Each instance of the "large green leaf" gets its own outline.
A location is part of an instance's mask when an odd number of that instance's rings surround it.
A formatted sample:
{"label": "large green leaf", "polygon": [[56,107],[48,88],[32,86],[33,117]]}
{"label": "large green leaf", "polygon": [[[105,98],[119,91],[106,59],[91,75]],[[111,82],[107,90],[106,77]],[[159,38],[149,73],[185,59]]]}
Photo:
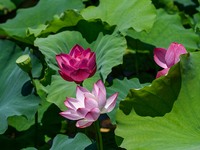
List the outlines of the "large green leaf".
{"label": "large green leaf", "polygon": [[[34,125],[35,121],[35,116],[31,116],[33,117],[28,120],[23,116],[13,116],[8,118],[8,122],[9,126],[11,126],[18,130],[19,131],[24,131],[28,129],[33,125]],[[44,112],[47,110],[51,103],[49,103],[46,101],[42,101],[39,106],[38,111],[38,123],[41,123],[41,121],[43,117]]]}
{"label": "large green leaf", "polygon": [[115,123],[116,112],[119,106],[120,101],[125,99],[130,89],[134,88],[136,89],[140,89],[145,85],[141,84],[140,84],[139,80],[136,78],[134,78],[129,80],[125,78],[125,79],[122,80],[116,79],[113,81],[113,85],[109,87],[106,88],[107,92],[107,97],[108,97],[117,92],[118,92],[118,96],[116,104],[115,109],[113,110],[108,114],[111,120]]}
{"label": "large green leaf", "polygon": [[178,96],[181,84],[180,72],[179,71],[178,64],[170,69],[170,73],[166,76],[165,77],[161,77],[153,81],[152,84],[144,87],[139,90],[135,88],[131,89],[128,94],[124,101],[121,101],[120,105],[120,109],[122,109],[125,114],[129,114],[133,108],[134,108],[137,114],[144,116],[161,116],[170,111],[174,103]]}
{"label": "large green leaf", "polygon": [[7,118],[11,116],[19,116],[24,115],[28,120],[32,118],[37,110],[39,103],[39,99],[35,96],[34,95],[22,96],[21,91],[23,84],[28,80],[28,75],[24,72],[17,66],[15,62],[16,60],[22,53],[20,49],[14,43],[7,41],[3,40],[5,41],[0,41],[0,53],[1,51],[0,60],[0,68],[1,72],[0,81],[0,120],[1,120],[0,127],[0,134],[4,133],[7,128]]}
{"label": "large green leaf", "polygon": [[62,135],[60,134],[55,137],[53,141],[53,144],[50,150],[66,149],[75,150],[84,150],[87,146],[91,144],[91,142],[89,138],[85,135],[82,133],[78,133],[74,138],[70,138],[64,135]]}
{"label": "large green leaf", "polygon": [[29,28],[27,32],[31,35],[32,33],[36,37],[42,34],[52,33],[56,33],[56,32],[64,27],[67,27],[76,25],[78,22],[78,21],[82,19],[82,17],[77,11],[73,10],[68,10],[66,11],[60,15],[57,15],[52,18],[54,19],[45,24],[43,24],[36,28]]}
{"label": "large green leaf", "polygon": [[[59,0],[55,1],[49,0],[41,0],[43,1],[39,1],[37,5],[31,8],[23,9],[19,9],[17,12],[17,16],[11,20],[9,20],[5,23],[4,24],[0,24],[0,28],[3,30],[4,34],[17,38],[22,38],[26,37],[26,32],[28,28],[36,28],[42,24],[43,24],[48,21],[52,20],[54,15],[57,15],[63,12],[68,9],[76,9],[78,10],[83,8],[83,5],[81,0],[72,0],[74,1],[68,0]],[[46,15],[41,15],[41,14],[45,14]],[[29,42],[31,41],[27,41],[25,42]],[[24,40],[26,39],[21,39]]]}
{"label": "large green leaf", "polygon": [[200,111],[199,107],[200,103],[200,91],[199,93],[200,85],[200,61],[199,63],[200,56],[200,52],[190,53],[183,56],[180,63],[181,77],[181,89],[177,99],[174,104],[173,108],[171,112],[162,117],[142,117],[137,115],[133,110],[129,115],[125,115],[122,111],[118,111],[117,118],[118,125],[117,127],[116,134],[124,138],[124,140],[121,146],[132,150],[136,149],[147,150],[180,150],[195,150],[200,149],[200,129],[199,131],[200,123]]}
{"label": "large green leaf", "polygon": [[48,101],[55,104],[62,110],[66,110],[66,106],[64,104],[65,99],[66,101],[66,97],[75,97],[76,89],[76,84],[73,82],[68,82],[61,78],[62,77],[58,75],[54,75],[52,78],[52,82],[50,86],[47,87],[48,92],[47,101]]}
{"label": "large green leaf", "polygon": [[156,20],[150,32],[147,32],[149,33],[143,31],[141,32],[137,32],[131,29],[125,33],[127,35],[133,38],[138,39],[146,43],[154,45],[157,47],[161,47],[168,48],[169,44],[172,42],[177,42],[182,44],[188,49],[186,50],[191,50],[193,51],[197,49],[198,47],[199,40],[199,36],[192,30],[194,29],[187,29],[183,27],[180,16],[177,15],[179,14],[170,15],[166,13],[163,9],[159,9],[157,12],[158,15]]}
{"label": "large green leaf", "polygon": [[107,35],[103,36],[103,34],[100,34],[95,42],[93,42],[91,46],[95,53],[96,53],[97,69],[100,72],[103,79],[105,82],[105,80],[110,72],[111,72],[113,67],[123,63],[123,56],[127,47],[125,38],[119,35]]}
{"label": "large green leaf", "polygon": [[101,20],[106,22],[111,25],[117,25],[117,27],[120,31],[128,29],[132,27],[134,29],[139,32],[143,30],[148,31],[150,30],[155,20],[156,14],[156,12],[154,6],[152,5],[150,0],[108,0],[100,0],[100,3],[98,7],[89,7],[83,10],[82,13],[83,17],[88,20],[91,19],[101,19]]}

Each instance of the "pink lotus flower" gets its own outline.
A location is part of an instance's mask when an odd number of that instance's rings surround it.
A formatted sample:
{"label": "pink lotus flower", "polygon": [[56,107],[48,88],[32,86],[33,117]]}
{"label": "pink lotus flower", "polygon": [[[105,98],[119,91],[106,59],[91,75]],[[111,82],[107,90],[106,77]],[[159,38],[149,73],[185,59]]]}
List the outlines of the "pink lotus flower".
{"label": "pink lotus flower", "polygon": [[76,124],[76,126],[80,128],[84,128],[89,126],[95,121],[99,118],[100,114],[108,113],[109,112],[113,110],[115,106],[118,93],[116,93],[111,96],[107,99],[106,98],[106,90],[104,85],[102,81],[100,80],[96,82],[93,87],[92,92],[90,92],[86,89],[84,87],[78,86],[77,85],[76,94],[76,98],[67,98],[65,102],[64,102],[66,107],[69,109],[65,111],[60,113],[62,116],[71,120],[78,120]]}
{"label": "pink lotus flower", "polygon": [[58,64],[60,69],[59,72],[62,78],[68,81],[73,81],[77,83],[80,83],[86,79],[94,75],[96,71],[96,56],[94,52],[91,52],[91,50],[89,48],[85,50],[80,46],[79,45],[75,45],[71,50],[69,54],[62,54],[56,55],[56,60]]}
{"label": "pink lotus flower", "polygon": [[187,53],[187,52],[183,45],[181,44],[176,43],[174,42],[173,44],[172,42],[167,50],[163,48],[155,48],[154,51],[154,60],[160,67],[164,68],[164,69],[158,72],[156,78],[158,78],[158,77],[166,75],[171,67],[180,61],[180,55],[183,54]]}

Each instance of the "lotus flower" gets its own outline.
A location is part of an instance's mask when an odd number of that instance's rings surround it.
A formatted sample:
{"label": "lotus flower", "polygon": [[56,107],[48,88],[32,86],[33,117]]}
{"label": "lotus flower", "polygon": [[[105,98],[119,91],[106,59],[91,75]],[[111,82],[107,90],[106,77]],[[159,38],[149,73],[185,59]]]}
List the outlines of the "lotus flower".
{"label": "lotus flower", "polygon": [[93,87],[92,92],[88,91],[86,88],[79,86],[77,86],[76,93],[76,98],[67,98],[65,102],[64,103],[68,110],[65,111],[60,113],[62,116],[71,120],[79,120],[76,122],[76,126],[80,128],[84,128],[89,126],[95,121],[99,118],[100,114],[102,114],[107,113],[113,110],[115,106],[118,93],[116,93],[111,96],[107,99],[106,98],[106,90],[104,85],[102,81],[100,80],[96,82]]}
{"label": "lotus flower", "polygon": [[173,44],[172,42],[167,50],[163,48],[155,48],[154,51],[154,60],[160,67],[164,68],[164,69],[158,72],[156,78],[158,78],[158,77],[166,75],[171,67],[180,61],[180,55],[183,54],[187,53],[187,52],[183,45],[181,44],[176,43],[174,42]]}
{"label": "lotus flower", "polygon": [[71,50],[69,54],[63,54],[56,55],[56,60],[60,69],[59,72],[62,78],[68,81],[73,81],[77,83],[80,83],[86,79],[94,75],[96,71],[96,56],[94,52],[91,52],[91,50],[89,48],[85,50],[80,46],[79,45],[75,45]]}

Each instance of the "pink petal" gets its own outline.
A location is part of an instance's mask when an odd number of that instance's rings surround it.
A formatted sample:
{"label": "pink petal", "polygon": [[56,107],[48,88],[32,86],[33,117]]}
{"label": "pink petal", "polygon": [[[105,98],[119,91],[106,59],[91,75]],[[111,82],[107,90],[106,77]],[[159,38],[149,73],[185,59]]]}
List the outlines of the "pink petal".
{"label": "pink petal", "polygon": [[85,108],[80,108],[78,109],[77,110],[77,114],[83,118],[85,118],[85,117],[90,110],[91,109]]}
{"label": "pink petal", "polygon": [[77,62],[77,60],[73,58],[74,59],[70,59],[69,62],[69,66],[73,67],[71,66],[73,66],[74,69],[77,69],[79,62],[78,60]]}
{"label": "pink petal", "polygon": [[81,100],[73,98],[67,98],[67,99],[64,103],[67,108],[74,109],[75,111],[80,108],[84,107],[84,102]]}
{"label": "pink petal", "polygon": [[98,108],[98,103],[96,98],[93,94],[89,93],[85,93],[85,98],[84,103],[85,101],[85,107],[91,110],[91,109],[96,108]]}
{"label": "pink petal", "polygon": [[101,110],[101,113],[107,113],[113,110],[116,104],[117,96],[118,98],[118,93],[116,93],[114,94],[107,99],[105,107]]}
{"label": "pink petal", "polygon": [[76,87],[79,88],[76,90],[79,90],[84,93],[87,92],[85,93],[90,93],[87,89],[81,86]]}
{"label": "pink petal", "polygon": [[183,54],[187,53],[187,52],[183,45],[181,44],[175,43],[175,42],[171,44],[170,45],[167,51],[165,58],[167,65],[169,68],[175,64],[181,59],[179,58],[181,54]]}
{"label": "pink petal", "polygon": [[85,119],[92,121],[96,121],[100,115],[100,111],[99,108],[93,108],[90,112],[89,111],[85,117]]}
{"label": "pink petal", "polygon": [[80,107],[77,107],[78,100],[74,98],[67,98],[65,102],[64,103],[67,108],[75,110],[79,108]]}
{"label": "pink petal", "polygon": [[163,68],[167,68],[167,67],[165,59],[166,51],[167,53],[166,49],[162,48],[155,48],[154,51],[154,60],[159,66]]}
{"label": "pink petal", "polygon": [[80,70],[75,71],[70,74],[70,76],[75,82],[79,83],[88,78],[90,74],[86,71],[88,70],[78,69]]}
{"label": "pink petal", "polygon": [[92,90],[92,94],[96,97],[98,97],[99,89],[99,88],[96,83],[95,83]]}
{"label": "pink petal", "polygon": [[91,49],[89,48],[85,50],[81,53],[83,54],[84,58],[89,59],[91,54],[95,52],[91,52]]}
{"label": "pink petal", "polygon": [[80,46],[78,44],[74,46],[71,50],[69,54],[70,55],[75,58],[80,56],[80,55],[83,53],[81,52],[85,50]]}
{"label": "pink petal", "polygon": [[86,59],[82,59],[78,65],[79,70],[80,69],[84,69],[89,70],[89,68],[87,66],[88,60]]}
{"label": "pink petal", "polygon": [[157,73],[156,78],[158,78],[167,74],[170,68],[166,68],[162,70]]}
{"label": "pink petal", "polygon": [[74,72],[73,71],[77,69],[74,67],[74,66],[66,64],[62,64],[62,69],[61,67],[62,72],[65,72],[66,74],[70,74],[70,72]]}
{"label": "pink petal", "polygon": [[59,68],[62,68],[62,61],[63,63],[61,56],[60,55],[56,55],[56,60],[58,64]]}
{"label": "pink petal", "polygon": [[85,88],[80,86],[77,86],[76,91],[76,98],[83,103],[84,106],[85,95],[83,94],[88,93],[90,92]]}
{"label": "pink petal", "polygon": [[66,54],[61,54],[61,57],[64,64],[70,64],[68,63],[69,61],[70,59],[71,61],[72,57],[70,55]]}
{"label": "pink petal", "polygon": [[99,108],[94,108],[90,110],[86,108],[81,108],[77,110],[77,114],[83,118],[87,120],[92,121],[97,120],[100,114],[100,112]]}
{"label": "pink petal", "polygon": [[90,74],[89,77],[92,77],[96,72],[97,67],[96,64],[92,70],[90,70]]}
{"label": "pink petal", "polygon": [[76,127],[81,128],[89,127],[94,121],[89,121],[84,119],[82,120],[77,121],[76,126]]}
{"label": "pink petal", "polygon": [[175,49],[177,48],[177,44],[171,44],[168,49],[165,57],[166,63],[168,67],[169,68],[175,64]]}
{"label": "pink petal", "polygon": [[92,71],[96,66],[96,55],[94,53],[89,60],[88,58],[88,62],[87,65],[90,71],[92,72]]}
{"label": "pink petal", "polygon": [[76,126],[80,128],[84,128],[90,126],[93,122],[97,120],[100,115],[100,110],[97,108],[92,109],[89,113],[88,111],[88,113],[85,117],[84,119],[77,121]]}
{"label": "pink petal", "polygon": [[99,80],[94,84],[92,92],[97,98],[99,94],[99,90],[101,89],[101,91],[105,96],[106,94],[106,90],[104,85],[102,81],[100,80]]}
{"label": "pink petal", "polygon": [[66,65],[70,64],[68,63],[71,58],[72,57],[67,54],[66,54],[60,53],[62,54],[56,55],[56,60],[60,68],[62,68],[63,63],[64,64]]}
{"label": "pink petal", "polygon": [[100,80],[98,80],[94,85],[92,92],[98,100],[98,104],[100,109],[101,109],[105,106],[106,102],[106,90],[104,85],[102,81]]}
{"label": "pink petal", "polygon": [[70,110],[66,110],[68,111],[60,112],[60,116],[61,115],[66,118],[72,120],[78,120],[83,118],[77,114],[76,111]]}
{"label": "pink petal", "polygon": [[106,102],[106,96],[104,92],[101,90],[103,89],[99,89],[98,98],[98,104],[100,109],[101,109],[105,106]]}
{"label": "pink petal", "polygon": [[67,74],[65,73],[67,72],[63,72],[60,70],[58,71],[60,75],[64,80],[69,81],[75,81]]}

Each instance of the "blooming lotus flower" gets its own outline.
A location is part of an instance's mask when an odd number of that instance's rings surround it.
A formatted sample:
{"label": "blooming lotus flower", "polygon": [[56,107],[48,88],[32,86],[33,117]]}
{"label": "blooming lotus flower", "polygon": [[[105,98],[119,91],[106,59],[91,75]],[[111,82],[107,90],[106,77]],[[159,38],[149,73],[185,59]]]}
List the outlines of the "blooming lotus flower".
{"label": "blooming lotus flower", "polygon": [[76,126],[80,128],[84,128],[89,126],[95,121],[99,118],[100,114],[102,114],[107,113],[113,110],[115,106],[118,93],[116,93],[111,96],[107,99],[106,98],[106,90],[104,85],[102,81],[100,80],[96,82],[93,87],[92,92],[88,91],[86,88],[79,86],[77,86],[76,93],[76,98],[67,98],[65,102],[64,103],[68,110],[65,111],[60,113],[62,116],[71,120],[79,120],[76,122]]}
{"label": "blooming lotus flower", "polygon": [[62,78],[68,81],[73,81],[77,83],[80,83],[86,79],[94,75],[96,71],[96,56],[94,52],[91,52],[91,50],[89,48],[85,50],[80,46],[79,45],[75,45],[68,54],[63,54],[56,55],[56,60],[60,69],[59,72]]}
{"label": "blooming lotus flower", "polygon": [[166,75],[171,67],[180,61],[180,55],[183,54],[187,53],[187,52],[183,45],[181,44],[176,43],[174,42],[173,44],[172,42],[167,50],[163,48],[155,48],[154,51],[154,60],[160,67],[164,68],[164,69],[158,72],[156,78],[160,77],[161,76]]}

